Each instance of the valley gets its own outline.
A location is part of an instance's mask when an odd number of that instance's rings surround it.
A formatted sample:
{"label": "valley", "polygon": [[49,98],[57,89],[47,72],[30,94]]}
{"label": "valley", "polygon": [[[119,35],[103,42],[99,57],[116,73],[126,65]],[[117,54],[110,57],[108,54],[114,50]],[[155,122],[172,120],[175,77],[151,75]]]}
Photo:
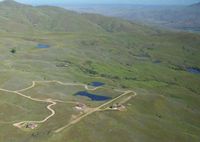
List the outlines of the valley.
{"label": "valley", "polygon": [[161,142],[186,142],[190,141],[195,142],[200,142],[200,76],[199,72],[200,66],[200,35],[196,33],[169,30],[152,27],[112,17],[108,17],[97,14],[82,14],[52,6],[32,6],[15,2],[11,0],[0,2],[0,125],[0,142],[89,142]]}

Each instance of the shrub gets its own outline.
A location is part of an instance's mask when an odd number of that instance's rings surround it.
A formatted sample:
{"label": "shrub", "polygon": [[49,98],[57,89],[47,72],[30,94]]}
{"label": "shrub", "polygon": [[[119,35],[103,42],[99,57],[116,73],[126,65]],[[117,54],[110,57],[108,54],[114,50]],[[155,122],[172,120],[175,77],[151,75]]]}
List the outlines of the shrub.
{"label": "shrub", "polygon": [[16,49],[11,49],[10,53],[11,52],[13,54],[17,53],[16,52]]}

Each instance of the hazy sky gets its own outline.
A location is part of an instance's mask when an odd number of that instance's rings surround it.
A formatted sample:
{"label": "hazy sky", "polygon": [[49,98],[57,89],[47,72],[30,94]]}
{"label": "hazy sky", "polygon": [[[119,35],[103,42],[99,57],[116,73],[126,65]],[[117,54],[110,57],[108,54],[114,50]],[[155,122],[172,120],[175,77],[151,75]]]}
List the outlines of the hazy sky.
{"label": "hazy sky", "polygon": [[172,5],[175,4],[182,4],[180,5],[185,4],[185,5],[190,4],[200,2],[200,0],[16,0],[16,1],[24,3],[35,4],[51,4],[55,3],[57,4],[70,3],[85,4],[83,3],[89,4],[87,3],[96,4],[102,3],[105,4],[109,3],[114,4],[123,4],[121,3],[128,4],[153,4],[151,5],[159,4],[157,5],[164,4]]}

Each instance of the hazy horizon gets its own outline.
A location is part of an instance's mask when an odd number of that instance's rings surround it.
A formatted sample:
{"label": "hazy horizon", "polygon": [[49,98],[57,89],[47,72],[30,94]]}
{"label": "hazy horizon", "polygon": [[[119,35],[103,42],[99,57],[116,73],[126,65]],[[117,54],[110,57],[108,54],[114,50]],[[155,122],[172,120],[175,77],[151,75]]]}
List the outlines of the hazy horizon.
{"label": "hazy horizon", "polygon": [[[99,1],[95,0],[62,0],[14,0],[21,3],[36,5],[51,4],[49,5],[66,4],[132,4],[149,5],[188,5],[200,2],[200,0],[164,0],[166,1],[160,0],[122,0],[124,1],[118,0],[103,0]],[[3,0],[0,0],[1,1]]]}

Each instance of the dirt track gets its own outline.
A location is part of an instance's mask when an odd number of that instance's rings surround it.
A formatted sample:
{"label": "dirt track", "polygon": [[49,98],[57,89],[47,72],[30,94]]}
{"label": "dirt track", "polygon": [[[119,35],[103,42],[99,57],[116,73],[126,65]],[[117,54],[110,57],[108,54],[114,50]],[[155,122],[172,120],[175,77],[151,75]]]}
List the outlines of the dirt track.
{"label": "dirt track", "polygon": [[[76,102],[69,101],[65,102],[65,101],[50,99],[52,98],[41,100],[43,99],[33,98],[31,97],[23,94],[20,92],[26,91],[30,89],[35,87],[36,83],[57,83],[62,85],[71,86],[83,86],[86,90],[93,91],[97,90],[98,89],[102,87],[89,88],[88,85],[84,84],[74,83],[65,83],[55,80],[51,81],[32,81],[32,85],[26,88],[19,90],[14,91],[0,88],[0,91],[2,91],[16,94],[20,96],[31,100],[34,101],[47,103],[51,103],[46,107],[51,113],[51,114],[42,120],[40,121],[24,121],[16,123],[13,124],[13,126],[20,128],[21,128],[21,125],[25,123],[43,123],[50,119],[52,117],[56,114],[56,111],[50,107],[57,105],[55,104],[59,103],[78,103]],[[56,130],[55,129],[55,134],[56,133],[60,132],[66,128],[67,128],[76,123],[77,123],[84,118],[93,113],[100,110],[103,107],[126,95],[130,93],[134,93],[134,97],[135,95],[136,97],[137,93],[133,91],[125,91],[117,90],[115,91],[122,92],[123,94],[95,108],[92,108],[91,110],[77,118],[77,119],[71,121],[71,122],[64,126]]]}
{"label": "dirt track", "polygon": [[136,92],[132,91],[125,91],[123,94],[105,103],[93,109],[87,113],[72,121],[68,124],[56,130],[55,133],[58,133],[74,124],[77,123],[82,119],[93,113],[97,111],[100,111],[98,110],[105,106],[111,103],[124,96],[130,93],[134,93],[133,97],[134,96],[138,95],[137,94]]}

